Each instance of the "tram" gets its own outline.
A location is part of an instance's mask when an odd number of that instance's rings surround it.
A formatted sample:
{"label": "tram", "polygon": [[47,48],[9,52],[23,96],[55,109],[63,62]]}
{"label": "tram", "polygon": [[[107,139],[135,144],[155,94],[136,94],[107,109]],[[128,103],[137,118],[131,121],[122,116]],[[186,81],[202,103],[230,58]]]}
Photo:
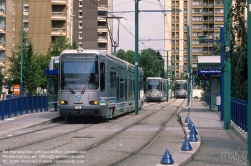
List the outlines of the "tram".
{"label": "tram", "polygon": [[159,77],[148,77],[146,80],[146,100],[147,102],[152,101],[156,101],[161,102],[167,100],[167,94],[166,89],[167,91],[166,82],[167,80],[163,78]]}
{"label": "tram", "polygon": [[174,96],[177,98],[186,98],[187,96],[187,80],[176,80],[174,83]]}
{"label": "tram", "polygon": [[[58,105],[58,109],[59,115],[66,118],[80,116],[90,116],[99,117],[103,119],[110,119],[116,116],[130,112],[135,111],[135,98],[134,94],[135,86],[135,66],[121,59],[102,51],[98,50],[74,49],[76,50],[63,50],[59,57]],[[138,67],[138,81],[137,79],[139,89],[138,96],[138,108],[141,109],[144,102],[143,77],[143,70]]]}

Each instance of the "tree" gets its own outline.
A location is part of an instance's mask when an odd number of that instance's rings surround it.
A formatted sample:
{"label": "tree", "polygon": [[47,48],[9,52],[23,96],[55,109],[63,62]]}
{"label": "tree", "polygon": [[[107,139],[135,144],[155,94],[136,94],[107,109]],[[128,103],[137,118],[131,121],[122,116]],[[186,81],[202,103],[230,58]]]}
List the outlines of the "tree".
{"label": "tree", "polygon": [[76,42],[73,47],[67,38],[63,36],[59,36],[61,37],[57,37],[53,42],[53,43],[50,44],[48,49],[47,54],[49,58],[53,56],[59,56],[62,51],[66,49],[74,49],[72,48],[76,47]]}
{"label": "tree", "polygon": [[[30,41],[26,41],[25,46],[23,50],[23,62],[22,69],[23,85],[23,89],[27,91],[28,91],[29,94],[33,94],[36,90],[36,89],[41,83],[41,75],[39,74],[40,70],[40,65],[36,63],[35,58],[36,60],[35,55],[33,51],[33,46]],[[12,57],[9,57],[9,59],[12,63],[12,64],[7,72],[13,79],[13,83],[19,84],[20,82],[20,61],[21,57],[20,52],[17,53],[13,52]]]}
{"label": "tree", "polygon": [[[248,70],[247,57],[247,21],[245,17],[243,17],[243,15],[247,7],[246,5],[246,1],[242,0],[230,0],[232,1],[228,4],[231,4],[229,13],[228,14],[228,20],[226,26],[225,31],[229,32],[230,36],[230,39],[228,39],[230,42],[230,48],[228,52],[226,52],[226,56],[230,58],[231,64],[231,96],[235,98],[243,100],[247,100],[248,95],[246,90],[248,86],[247,81]],[[238,44],[236,39],[238,39]],[[228,71],[223,71],[226,72]]]}
{"label": "tree", "polygon": [[158,77],[160,74],[160,77],[164,78],[164,64],[163,66],[164,61],[160,53],[161,52],[156,52],[156,51],[150,48],[148,49],[142,50],[142,51],[139,56],[139,67],[141,67],[143,69],[144,73],[144,82],[145,82],[147,77]]}

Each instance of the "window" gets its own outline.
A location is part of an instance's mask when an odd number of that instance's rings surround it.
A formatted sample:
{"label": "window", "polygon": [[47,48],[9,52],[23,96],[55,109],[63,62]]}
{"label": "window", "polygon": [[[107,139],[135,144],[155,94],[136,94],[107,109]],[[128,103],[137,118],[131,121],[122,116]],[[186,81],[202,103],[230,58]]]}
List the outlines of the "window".
{"label": "window", "polygon": [[23,25],[24,31],[28,31],[29,27],[29,21],[28,20],[24,20]]}
{"label": "window", "polygon": [[78,39],[82,39],[82,32],[79,32]]}
{"label": "window", "polygon": [[81,0],[79,2],[79,7],[83,7],[83,1]]}
{"label": "window", "polygon": [[81,9],[79,12],[79,18],[82,18],[83,17],[83,13]]}
{"label": "window", "polygon": [[115,71],[111,71],[110,74],[110,86],[111,88],[115,88],[116,86],[116,72]]}
{"label": "window", "polygon": [[29,12],[29,6],[24,6],[24,12]]}
{"label": "window", "polygon": [[29,5],[28,4],[24,4],[23,8],[24,12],[23,10],[24,13],[23,14],[27,16],[29,13]]}
{"label": "window", "polygon": [[79,29],[82,29],[82,21],[79,21]]}

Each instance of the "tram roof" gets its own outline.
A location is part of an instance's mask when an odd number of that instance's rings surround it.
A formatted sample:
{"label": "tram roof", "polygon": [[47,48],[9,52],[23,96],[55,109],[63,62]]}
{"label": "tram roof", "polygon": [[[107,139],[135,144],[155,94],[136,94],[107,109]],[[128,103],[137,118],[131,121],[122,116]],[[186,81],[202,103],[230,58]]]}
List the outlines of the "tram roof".
{"label": "tram roof", "polygon": [[[129,66],[135,67],[136,66],[132,64],[113,55],[112,55],[107,52],[101,50],[91,49],[83,49],[79,48],[81,49],[67,49],[62,51],[60,55],[62,54],[73,53],[73,54],[82,53],[98,54],[103,56],[107,56],[117,60],[124,63]],[[138,67],[140,68],[138,69],[143,71],[142,68]]]}

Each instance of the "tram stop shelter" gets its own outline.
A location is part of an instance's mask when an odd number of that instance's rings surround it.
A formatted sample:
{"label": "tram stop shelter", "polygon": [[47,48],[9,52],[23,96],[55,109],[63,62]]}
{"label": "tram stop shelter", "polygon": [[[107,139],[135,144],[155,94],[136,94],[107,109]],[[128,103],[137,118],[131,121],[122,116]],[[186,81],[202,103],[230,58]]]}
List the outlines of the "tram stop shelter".
{"label": "tram stop shelter", "polygon": [[44,72],[45,75],[47,75],[47,88],[48,106],[48,110],[50,111],[52,110],[57,111],[57,107],[58,93],[58,74],[59,56],[55,57],[51,57],[50,63],[49,65],[49,69],[45,69]]}
{"label": "tram stop shelter", "polygon": [[209,105],[209,109],[212,110],[218,110],[218,106],[216,104],[216,95],[219,95],[220,93],[220,79],[221,71],[220,62],[221,64],[220,56],[198,56],[198,60],[197,65],[198,66],[197,73],[197,77],[201,80],[209,80],[210,90],[204,93],[204,101]]}

